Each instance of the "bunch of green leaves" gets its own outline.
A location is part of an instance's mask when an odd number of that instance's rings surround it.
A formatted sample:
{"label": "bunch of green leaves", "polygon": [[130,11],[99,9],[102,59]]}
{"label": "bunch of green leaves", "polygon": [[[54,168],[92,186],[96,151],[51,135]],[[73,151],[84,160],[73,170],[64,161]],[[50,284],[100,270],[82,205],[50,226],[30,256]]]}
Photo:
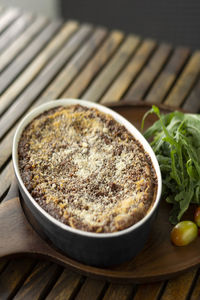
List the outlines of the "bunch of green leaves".
{"label": "bunch of green leaves", "polygon": [[157,115],[158,119],[152,126],[145,131],[144,136],[148,139],[152,140],[151,145],[157,157],[161,169],[163,185],[163,194],[166,198],[166,202],[173,204],[170,216],[170,222],[175,225],[180,219],[191,203],[200,204],[200,115],[184,113],[177,111],[167,114],[160,114],[158,107],[154,106],[145,114],[142,123],[142,127],[143,129],[145,119],[149,114],[153,113]]}

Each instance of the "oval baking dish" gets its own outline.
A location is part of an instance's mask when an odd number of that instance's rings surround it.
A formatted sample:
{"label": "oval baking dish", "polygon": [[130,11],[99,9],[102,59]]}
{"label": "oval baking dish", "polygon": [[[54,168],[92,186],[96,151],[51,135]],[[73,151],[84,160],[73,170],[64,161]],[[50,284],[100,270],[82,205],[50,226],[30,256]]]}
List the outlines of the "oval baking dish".
{"label": "oval baking dish", "polygon": [[[44,237],[44,236],[59,249],[70,257],[85,264],[102,267],[119,264],[131,259],[134,256],[142,249],[148,237],[152,223],[155,217],[158,207],[161,195],[161,191],[162,183],[160,169],[155,155],[149,144],[136,128],[124,118],[107,107],[94,103],[83,100],[73,99],[60,99],[60,100],[48,102],[38,107],[25,116],[19,125],[14,136],[12,156],[13,160],[14,169],[23,199],[23,204],[31,216],[31,220],[28,218],[37,231]],[[76,229],[66,225],[57,220],[50,215],[35,201],[26,188],[21,177],[18,165],[18,144],[23,131],[30,122],[36,117],[49,109],[61,106],[75,105],[78,104],[91,108],[95,108],[103,113],[111,115],[115,120],[126,128],[143,147],[146,153],[150,156],[157,178],[157,190],[154,202],[147,214],[139,221],[135,224],[127,228],[120,231],[109,233],[100,233],[88,232]]]}

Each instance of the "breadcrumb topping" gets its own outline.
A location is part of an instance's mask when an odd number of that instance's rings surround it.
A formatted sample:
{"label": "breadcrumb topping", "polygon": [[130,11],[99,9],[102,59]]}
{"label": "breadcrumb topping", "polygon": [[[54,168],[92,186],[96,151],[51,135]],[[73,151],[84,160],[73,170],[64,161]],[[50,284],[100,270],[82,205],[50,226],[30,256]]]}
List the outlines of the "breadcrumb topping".
{"label": "breadcrumb topping", "polygon": [[54,217],[69,226],[86,231],[97,232],[115,232],[129,227],[144,217],[153,202],[157,183],[155,173],[150,159],[142,147],[127,130],[110,116],[93,108],[89,108],[79,105],[74,105],[67,107],[57,107],[46,112],[37,117],[27,126],[22,135],[19,144],[19,166],[23,182],[37,203]]}

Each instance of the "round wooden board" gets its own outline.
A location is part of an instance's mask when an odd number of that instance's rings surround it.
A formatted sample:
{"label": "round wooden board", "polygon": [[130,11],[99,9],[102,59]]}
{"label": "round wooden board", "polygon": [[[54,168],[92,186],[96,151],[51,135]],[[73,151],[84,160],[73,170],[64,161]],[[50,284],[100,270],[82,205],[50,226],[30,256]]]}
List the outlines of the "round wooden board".
{"label": "round wooden board", "polygon": [[[114,267],[105,269],[85,265],[70,258],[57,251],[41,238],[32,228],[25,217],[18,198],[16,198],[3,203],[0,207],[0,237],[1,241],[0,252],[0,256],[11,256],[29,254],[39,257],[47,258],[57,263],[73,268],[81,273],[91,277],[104,279],[115,282],[132,283],[152,282],[167,279],[199,264],[200,262],[200,238],[197,238],[194,242],[187,246],[183,247],[176,247],[171,244],[170,239],[170,232],[172,227],[168,221],[169,217],[170,206],[162,198],[157,217],[152,229],[151,234],[143,250],[134,258],[130,261]],[[150,107],[150,105],[140,103],[134,104],[125,104],[111,105],[112,108],[130,121],[140,130],[141,121],[144,114]],[[151,114],[145,123],[145,127],[152,125],[157,118]],[[160,106],[161,112],[170,112],[170,108]],[[192,212],[190,210],[188,218],[192,219]]]}

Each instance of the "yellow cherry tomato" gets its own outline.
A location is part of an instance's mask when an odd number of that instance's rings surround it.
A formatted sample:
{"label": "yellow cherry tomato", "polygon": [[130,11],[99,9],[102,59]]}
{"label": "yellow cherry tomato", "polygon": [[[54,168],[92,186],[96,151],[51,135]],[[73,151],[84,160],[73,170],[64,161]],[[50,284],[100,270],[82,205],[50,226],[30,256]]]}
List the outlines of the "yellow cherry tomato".
{"label": "yellow cherry tomato", "polygon": [[194,220],[198,227],[200,227],[200,206],[196,208],[194,215]]}
{"label": "yellow cherry tomato", "polygon": [[194,222],[190,221],[181,221],[175,225],[171,232],[171,240],[174,245],[179,246],[183,246],[187,245],[193,241],[198,235],[198,228],[196,224]]}

